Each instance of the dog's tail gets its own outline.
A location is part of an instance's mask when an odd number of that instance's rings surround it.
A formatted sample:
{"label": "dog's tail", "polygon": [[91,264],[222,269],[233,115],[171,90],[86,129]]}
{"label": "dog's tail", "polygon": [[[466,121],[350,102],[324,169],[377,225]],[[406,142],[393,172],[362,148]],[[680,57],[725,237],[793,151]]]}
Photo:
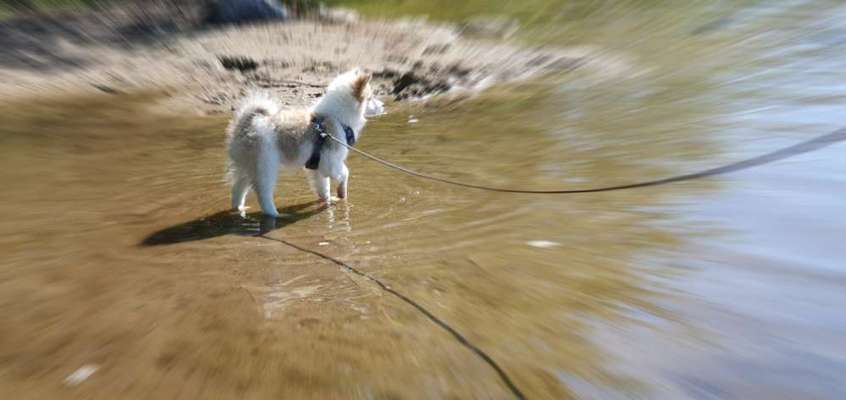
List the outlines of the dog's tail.
{"label": "dog's tail", "polygon": [[244,97],[236,109],[233,117],[226,131],[226,144],[229,156],[226,169],[226,174],[228,182],[235,182],[237,175],[241,174],[236,167],[234,159],[240,157],[237,155],[245,151],[245,146],[249,147],[253,140],[248,139],[258,134],[254,120],[258,117],[264,117],[264,124],[270,123],[267,118],[279,112],[280,106],[271,96],[268,92],[252,92]]}
{"label": "dog's tail", "polygon": [[256,116],[270,116],[279,112],[281,106],[266,92],[252,92],[242,99],[234,114],[234,116],[227,131],[227,137],[229,141],[235,137],[247,134],[250,134],[253,120]]}

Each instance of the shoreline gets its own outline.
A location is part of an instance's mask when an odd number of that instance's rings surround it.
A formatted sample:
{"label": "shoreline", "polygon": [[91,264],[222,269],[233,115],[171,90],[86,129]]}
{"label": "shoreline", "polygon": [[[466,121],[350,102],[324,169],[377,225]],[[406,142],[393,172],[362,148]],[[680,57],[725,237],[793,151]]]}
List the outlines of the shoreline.
{"label": "shoreline", "polygon": [[[422,19],[380,20],[362,20],[353,11],[333,10],[321,18],[304,18],[250,25],[226,26],[209,29],[187,22],[188,29],[170,33],[156,26],[172,26],[173,21],[158,22],[155,15],[168,15],[167,10],[144,11],[151,25],[132,36],[126,36],[126,20],[138,22],[138,17],[114,17],[133,13],[111,10],[86,12],[71,18],[42,15],[21,18],[36,18],[23,26],[39,25],[30,32],[9,33],[9,22],[0,23],[0,33],[7,33],[0,49],[0,89],[7,101],[34,95],[39,97],[67,93],[119,93],[162,90],[168,95],[161,107],[166,111],[217,114],[230,111],[244,93],[251,90],[266,90],[288,106],[304,106],[323,94],[323,87],[337,74],[355,66],[361,66],[373,72],[375,94],[384,100],[403,101],[425,99],[434,95],[448,93],[460,99],[493,85],[581,68],[590,68],[601,74],[613,74],[614,69],[625,68],[625,61],[590,48],[557,49],[533,48],[499,40],[466,37],[457,26],[429,23]],[[66,32],[95,32],[83,40]]]}

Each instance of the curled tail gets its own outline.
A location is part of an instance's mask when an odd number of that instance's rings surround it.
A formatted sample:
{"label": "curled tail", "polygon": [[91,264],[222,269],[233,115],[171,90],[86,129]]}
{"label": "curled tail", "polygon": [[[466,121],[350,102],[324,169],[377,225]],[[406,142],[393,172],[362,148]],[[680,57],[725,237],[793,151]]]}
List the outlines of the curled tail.
{"label": "curled tail", "polygon": [[266,92],[253,92],[244,97],[237,108],[227,130],[227,140],[230,141],[235,137],[250,134],[253,119],[257,116],[270,116],[276,114],[280,108],[279,104]]}
{"label": "curled tail", "polygon": [[[236,186],[241,182],[238,196],[242,201],[251,180],[250,175],[251,169],[250,165],[255,163],[255,154],[259,133],[260,127],[268,127],[270,122],[268,118],[279,112],[281,106],[266,92],[255,92],[249,94],[242,99],[233,116],[226,131],[226,143],[228,158],[226,169],[227,180]],[[262,117],[262,123],[257,124],[256,117]]]}

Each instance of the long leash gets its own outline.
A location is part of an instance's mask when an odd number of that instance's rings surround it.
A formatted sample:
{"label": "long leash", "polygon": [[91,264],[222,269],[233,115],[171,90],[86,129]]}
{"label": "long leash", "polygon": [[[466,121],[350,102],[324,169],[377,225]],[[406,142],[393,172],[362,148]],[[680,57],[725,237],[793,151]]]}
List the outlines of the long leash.
{"label": "long leash", "polygon": [[391,162],[349,145],[331,135],[324,134],[325,137],[371,160],[390,168],[424,179],[467,188],[505,193],[544,194],[572,194],[614,191],[654,186],[731,173],[781,160],[801,154],[812,152],[837,143],[846,140],[846,128],[842,128],[833,132],[768,153],[756,157],[709,169],[703,171],[636,183],[580,189],[540,190],[501,188],[463,182],[418,172]]}
{"label": "long leash", "polygon": [[374,283],[382,290],[392,295],[411,306],[421,313],[428,319],[448,333],[458,342],[477,356],[496,372],[500,379],[516,399],[520,400],[524,400],[525,396],[505,371],[492,357],[482,350],[445,321],[439,318],[419,303],[394,289],[377,278],[346,263],[330,256],[298,245],[282,239],[269,237],[263,234],[256,236],[264,239],[279,242],[300,251],[311,254],[320,258],[338,265],[346,271],[362,277]]}
{"label": "long leash", "polygon": [[[535,190],[500,188],[462,182],[430,175],[412,170],[353,147],[331,135],[321,132],[321,136],[329,139],[371,160],[388,167],[420,178],[473,189],[509,193],[542,194],[571,194],[601,192],[630,189],[653,186],[725,174],[770,163],[805,153],[809,153],[846,140],[846,128],[842,128],[831,133],[813,138],[809,140],[749,159],[702,171],[655,180],[636,183],[585,189]],[[432,322],[447,332],[463,346],[471,351],[493,369],[515,398],[522,400],[526,397],[501,366],[491,357],[445,321],[439,318],[419,303],[392,288],[380,280],[344,262],[327,255],[281,239],[260,235],[258,237],[278,242],[336,264],[346,271],[360,276],[374,283],[382,290],[392,295],[416,309]]]}

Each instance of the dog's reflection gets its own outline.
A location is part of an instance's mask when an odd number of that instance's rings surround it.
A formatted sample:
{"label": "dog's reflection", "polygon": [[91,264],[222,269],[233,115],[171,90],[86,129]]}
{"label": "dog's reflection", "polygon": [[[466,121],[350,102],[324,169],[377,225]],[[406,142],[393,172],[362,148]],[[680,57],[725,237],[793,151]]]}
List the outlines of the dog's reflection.
{"label": "dog's reflection", "polygon": [[346,232],[350,232],[352,229],[350,215],[350,210],[351,204],[347,201],[342,203],[338,203],[333,206],[326,209],[326,217],[327,229],[330,231],[338,230]]}
{"label": "dog's reflection", "polygon": [[327,209],[325,202],[315,201],[279,209],[280,217],[273,217],[265,215],[260,212],[246,213],[235,210],[226,210],[160,230],[146,237],[139,245],[143,246],[152,246],[173,244],[207,239],[230,234],[249,236],[259,236],[317,214]]}

